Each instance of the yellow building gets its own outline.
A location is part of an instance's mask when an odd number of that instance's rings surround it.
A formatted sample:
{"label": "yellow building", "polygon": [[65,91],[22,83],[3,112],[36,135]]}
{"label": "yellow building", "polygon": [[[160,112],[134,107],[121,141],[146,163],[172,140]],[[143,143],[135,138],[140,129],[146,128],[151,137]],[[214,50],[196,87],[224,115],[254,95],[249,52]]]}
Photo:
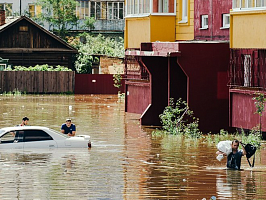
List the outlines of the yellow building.
{"label": "yellow building", "polygon": [[194,0],[130,0],[126,0],[125,34],[125,49],[134,48],[140,48],[141,43],[158,41],[165,42],[172,42],[182,40],[194,40]]}
{"label": "yellow building", "polygon": [[266,0],[233,0],[233,7],[230,13],[230,48],[231,48],[229,77],[230,79],[230,117],[231,115],[230,124],[233,127],[250,130],[259,125],[264,133],[266,130],[266,123],[259,124],[266,120],[266,115],[262,114],[261,120],[257,114],[254,114],[256,110],[253,97],[255,97],[258,93],[266,95],[266,40],[265,36],[266,30]]}
{"label": "yellow building", "polygon": [[266,0],[233,0],[233,8],[230,13],[230,48],[244,48],[248,49],[253,48],[266,48],[266,41],[265,37],[266,27]]}

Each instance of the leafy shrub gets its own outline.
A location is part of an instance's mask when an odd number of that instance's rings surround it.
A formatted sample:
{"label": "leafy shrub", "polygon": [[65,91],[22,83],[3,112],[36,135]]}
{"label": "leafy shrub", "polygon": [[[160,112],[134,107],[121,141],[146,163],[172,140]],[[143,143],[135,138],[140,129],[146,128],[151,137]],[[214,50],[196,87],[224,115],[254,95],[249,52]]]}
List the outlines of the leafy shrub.
{"label": "leafy shrub", "polygon": [[13,68],[8,67],[5,71],[72,71],[72,70],[66,67],[62,66],[59,65],[55,67],[47,65],[47,64],[43,65],[37,65],[33,67],[32,66],[28,67],[22,66],[13,66]]}
{"label": "leafy shrub", "polygon": [[201,133],[198,126],[199,126],[199,120],[194,117],[193,116],[193,111],[189,110],[189,109],[186,102],[181,99],[177,100],[176,104],[175,105],[174,100],[175,99],[171,98],[168,106],[164,109],[163,113],[159,115],[159,116],[161,120],[163,130],[171,134],[181,134],[190,137],[197,138],[201,136]]}

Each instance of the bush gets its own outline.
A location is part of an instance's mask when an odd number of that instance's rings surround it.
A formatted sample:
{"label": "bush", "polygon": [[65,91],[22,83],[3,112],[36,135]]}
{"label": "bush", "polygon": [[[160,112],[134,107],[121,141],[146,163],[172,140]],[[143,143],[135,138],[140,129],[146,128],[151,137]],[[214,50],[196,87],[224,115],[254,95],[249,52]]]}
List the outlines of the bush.
{"label": "bush", "polygon": [[196,119],[193,115],[193,111],[189,110],[189,107],[188,107],[186,102],[181,99],[177,100],[176,104],[175,105],[174,100],[175,99],[171,98],[168,106],[164,109],[163,113],[159,115],[160,119],[161,119],[162,127],[164,131],[170,134],[180,134],[184,135],[188,137],[196,138],[200,137],[202,133],[200,131],[198,125],[199,127],[199,119]]}
{"label": "bush", "polygon": [[72,70],[66,67],[62,66],[59,65],[55,67],[47,65],[48,64],[43,64],[45,65],[37,65],[33,67],[32,66],[28,67],[22,66],[13,66],[13,68],[8,67],[5,71],[72,71]]}

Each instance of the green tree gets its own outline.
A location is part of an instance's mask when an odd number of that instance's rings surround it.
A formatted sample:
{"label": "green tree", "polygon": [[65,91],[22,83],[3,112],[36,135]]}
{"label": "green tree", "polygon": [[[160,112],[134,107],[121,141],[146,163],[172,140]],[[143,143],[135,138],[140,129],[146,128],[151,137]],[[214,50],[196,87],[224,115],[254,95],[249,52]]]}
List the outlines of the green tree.
{"label": "green tree", "polygon": [[96,36],[93,36],[86,33],[85,33],[81,35],[83,36],[82,37],[86,36],[85,43],[83,43],[79,42],[79,43],[75,45],[79,52],[77,59],[75,63],[76,71],[79,73],[91,73],[92,63],[97,61],[98,58],[92,55],[104,55],[112,57],[116,57],[123,58],[124,56],[124,42],[122,38],[119,38],[119,41],[105,37],[100,34]]}
{"label": "green tree", "polygon": [[259,126],[260,134],[262,134],[262,115],[264,111],[266,98],[264,97],[264,93],[257,93],[256,95],[258,96],[253,97],[253,100],[255,100],[254,104],[255,104],[256,109],[257,109],[255,113],[259,115]]}
{"label": "green tree", "polygon": [[75,14],[77,2],[74,0],[37,0],[36,4],[41,6],[42,8],[42,13],[41,13],[36,17],[37,21],[43,21],[47,22],[52,30],[59,35],[62,39],[66,39],[67,34],[70,29],[77,25],[78,18],[76,16],[76,12]]}

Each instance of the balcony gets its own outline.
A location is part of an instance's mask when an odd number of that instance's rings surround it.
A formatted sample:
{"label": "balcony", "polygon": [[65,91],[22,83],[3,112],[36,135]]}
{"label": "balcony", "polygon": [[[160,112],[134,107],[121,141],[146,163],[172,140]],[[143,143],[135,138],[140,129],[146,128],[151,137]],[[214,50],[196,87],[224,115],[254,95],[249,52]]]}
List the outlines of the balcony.
{"label": "balcony", "polygon": [[239,48],[246,49],[252,49],[257,48],[262,49],[266,49],[266,42],[265,37],[266,23],[265,25],[266,17],[266,0],[233,0],[233,8],[230,12],[230,47],[235,49]]}

